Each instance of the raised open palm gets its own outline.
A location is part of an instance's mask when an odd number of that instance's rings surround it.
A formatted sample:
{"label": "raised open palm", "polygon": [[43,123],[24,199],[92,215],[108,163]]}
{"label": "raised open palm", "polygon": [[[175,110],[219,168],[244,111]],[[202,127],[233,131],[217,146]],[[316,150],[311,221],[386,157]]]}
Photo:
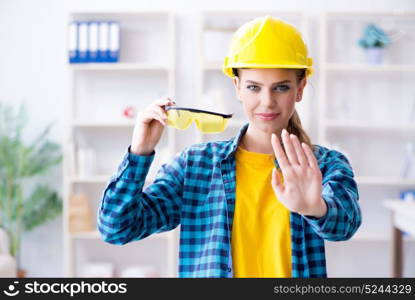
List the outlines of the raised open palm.
{"label": "raised open palm", "polygon": [[274,152],[282,172],[283,178],[281,178],[276,168],[273,169],[271,184],[278,199],[288,210],[307,216],[321,217],[326,214],[327,208],[325,201],[322,198],[322,175],[315,157],[312,151],[308,145],[304,143],[300,144],[298,137],[292,134],[290,136],[284,128],[281,135],[285,150],[285,153],[276,135],[272,133],[271,141]]}

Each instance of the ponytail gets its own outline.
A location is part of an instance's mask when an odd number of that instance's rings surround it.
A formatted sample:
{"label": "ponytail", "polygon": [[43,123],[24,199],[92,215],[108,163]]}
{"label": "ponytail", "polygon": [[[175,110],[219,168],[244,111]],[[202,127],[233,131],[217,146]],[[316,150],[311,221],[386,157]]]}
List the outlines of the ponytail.
{"label": "ponytail", "polygon": [[303,128],[298,114],[296,110],[295,110],[293,114],[288,123],[287,129],[288,133],[291,133],[297,136],[300,142],[300,143],[304,143],[308,145],[311,149],[313,152],[313,145],[311,144],[311,140],[310,138]]}
{"label": "ponytail", "polygon": [[[287,131],[297,136],[300,142],[300,143],[304,143],[308,145],[311,149],[313,152],[314,148],[310,138],[303,128],[298,114],[296,110],[295,110],[292,116],[289,120],[287,127]],[[293,69],[296,73],[297,77],[297,83],[300,83],[305,76],[306,74],[306,69]]]}

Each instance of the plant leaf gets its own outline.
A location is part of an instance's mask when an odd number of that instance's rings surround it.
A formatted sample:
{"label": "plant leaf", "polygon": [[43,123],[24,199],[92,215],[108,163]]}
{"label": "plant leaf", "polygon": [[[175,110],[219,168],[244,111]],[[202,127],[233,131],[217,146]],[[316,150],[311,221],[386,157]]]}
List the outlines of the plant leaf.
{"label": "plant leaf", "polygon": [[25,202],[23,210],[23,223],[25,230],[29,231],[38,226],[48,221],[53,219],[61,213],[62,209],[62,201],[58,194],[45,185],[42,185],[37,187],[30,197]]}

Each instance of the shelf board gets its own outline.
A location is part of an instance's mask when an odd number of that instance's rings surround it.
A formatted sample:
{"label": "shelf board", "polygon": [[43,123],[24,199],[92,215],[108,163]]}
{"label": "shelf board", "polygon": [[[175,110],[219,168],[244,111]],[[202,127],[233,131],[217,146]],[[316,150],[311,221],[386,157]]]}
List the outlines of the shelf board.
{"label": "shelf board", "polygon": [[393,210],[398,213],[404,215],[409,216],[407,217],[413,218],[415,214],[415,203],[410,201],[403,201],[399,199],[385,199],[383,202],[384,206],[391,210]]}
{"label": "shelf board", "polygon": [[323,66],[327,71],[357,71],[362,72],[360,71],[381,72],[389,72],[387,71],[396,72],[415,72],[415,65],[411,65],[383,64],[379,65],[361,64],[348,64],[334,63],[330,63]]}
{"label": "shelf board", "polygon": [[[348,241],[365,241],[384,242],[389,242],[391,241],[391,237],[389,233],[386,234],[376,233],[358,232]],[[404,236],[404,240],[407,241],[415,241],[415,238],[411,236]]]}
{"label": "shelf board", "polygon": [[100,175],[98,176],[79,177],[71,177],[70,180],[73,183],[97,183],[99,184],[108,182],[111,177],[111,175],[107,176]]}
{"label": "shelf board", "polygon": [[69,233],[72,238],[77,239],[100,239],[100,233],[97,231],[92,231],[88,232],[85,232]]}
{"label": "shelf board", "polygon": [[202,69],[205,70],[212,71],[210,70],[221,71],[222,69],[222,62],[218,62],[220,61],[216,62],[206,62],[202,63]]}
{"label": "shelf board", "polygon": [[72,125],[75,127],[86,128],[130,128],[134,127],[135,123],[135,121],[131,120],[133,121],[120,121],[114,122],[94,121],[73,121]]}
{"label": "shelf board", "polygon": [[389,177],[364,176],[356,176],[355,179],[358,185],[377,185],[388,186],[409,187],[415,187],[415,179],[408,179]]}
{"label": "shelf board", "polygon": [[407,124],[371,124],[355,122],[344,122],[332,120],[326,120],[326,127],[329,129],[350,130],[367,131],[398,131],[407,132],[411,131],[415,132],[415,126],[409,123]]}
{"label": "shelf board", "polygon": [[167,10],[127,10],[123,11],[101,10],[87,10],[83,11],[74,11],[70,12],[71,18],[87,18],[85,19],[94,18],[98,18],[121,19],[127,18],[131,17],[134,18],[141,17],[139,18],[148,17],[165,17],[171,14],[171,11]]}
{"label": "shelf board", "polygon": [[[71,238],[75,239],[92,240],[100,240],[101,236],[99,232],[97,231],[92,231],[90,232],[83,232],[73,233],[69,233]],[[163,232],[161,233],[157,233],[150,236],[145,239],[168,239],[172,236],[172,232]]]}
{"label": "shelf board", "polygon": [[145,70],[168,71],[172,68],[165,64],[147,63],[125,63],[121,62],[119,63],[84,63],[70,64],[71,69],[75,70],[96,71],[117,71],[130,70],[134,71]]}
{"label": "shelf board", "polygon": [[221,32],[230,32],[232,33],[237,31],[238,27],[221,27],[207,26],[203,28],[204,31],[208,31]]}
{"label": "shelf board", "polygon": [[382,11],[368,11],[370,10],[364,11],[361,10],[357,11],[327,11],[326,10],[325,15],[329,17],[331,16],[340,17],[344,16],[347,17],[356,17],[360,18],[368,16],[388,16],[393,17],[393,16],[397,17],[402,16],[410,16],[415,15],[415,11],[399,9],[392,9],[394,10]]}
{"label": "shelf board", "polygon": [[371,233],[363,232],[358,232],[349,240],[352,241],[389,241],[390,239],[388,234]]}

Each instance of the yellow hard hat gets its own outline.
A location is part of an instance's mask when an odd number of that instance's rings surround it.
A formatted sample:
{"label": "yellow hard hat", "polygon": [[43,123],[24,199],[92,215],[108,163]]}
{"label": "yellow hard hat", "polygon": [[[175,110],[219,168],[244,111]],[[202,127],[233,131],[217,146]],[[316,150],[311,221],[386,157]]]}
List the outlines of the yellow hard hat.
{"label": "yellow hard hat", "polygon": [[241,26],[234,34],[231,41],[228,56],[225,57],[222,71],[231,78],[235,77],[231,68],[281,68],[306,69],[306,77],[310,76],[313,72],[312,62],[312,58],[308,56],[307,47],[299,31],[293,26],[277,18],[269,16],[257,18]]}

